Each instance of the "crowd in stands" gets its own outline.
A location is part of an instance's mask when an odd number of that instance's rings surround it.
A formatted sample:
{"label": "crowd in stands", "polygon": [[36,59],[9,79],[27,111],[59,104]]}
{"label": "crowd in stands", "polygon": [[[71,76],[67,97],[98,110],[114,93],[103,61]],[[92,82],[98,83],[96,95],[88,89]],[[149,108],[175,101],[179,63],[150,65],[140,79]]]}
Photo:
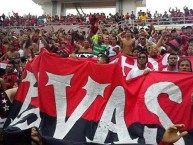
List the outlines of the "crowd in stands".
{"label": "crowd in stands", "polygon": [[66,16],[59,16],[57,15],[53,16],[47,15],[43,15],[38,17],[30,14],[23,16],[21,16],[17,13],[13,12],[12,11],[13,15],[5,16],[7,15],[3,14],[0,17],[0,26],[6,27],[9,26],[37,26],[41,26],[53,24],[65,24],[72,25],[70,24],[88,25],[90,21],[96,21],[101,22],[107,25],[109,25],[122,22],[140,24],[146,22],[154,22],[154,24],[169,24],[173,23],[177,24],[186,23],[191,23],[193,20],[193,9],[189,9],[188,7],[184,7],[182,11],[176,7],[175,9],[170,9],[162,14],[157,11],[156,10],[154,14],[147,10],[146,12],[140,10],[137,15],[132,11],[131,12],[124,15],[124,14],[120,13],[105,15],[105,13],[83,14],[78,15],[74,15],[70,14]]}
{"label": "crowd in stands", "polygon": [[31,28],[20,29],[19,33],[17,33],[11,29],[0,29],[0,61],[10,61],[14,60],[15,63],[13,68],[11,74],[17,72],[17,76],[11,76],[13,82],[10,82],[9,77],[3,76],[5,80],[9,85],[7,84],[6,88],[12,88],[16,80],[21,77],[22,72],[23,68],[19,68],[18,63],[25,63],[26,59],[35,54],[39,53],[40,44],[47,49],[52,52],[58,53],[58,55],[65,57],[72,56],[76,53],[89,53],[96,57],[99,53],[103,53],[109,57],[113,57],[121,53],[123,53],[130,56],[137,57],[139,52],[144,51],[152,58],[158,58],[167,53],[174,53],[178,55],[185,56],[193,56],[193,29],[191,25],[182,27],[181,30],[173,29],[155,30],[153,23],[145,28],[130,24],[126,25],[119,25],[113,24],[109,27],[112,29],[107,29],[104,24],[92,19],[89,20],[90,28],[87,32],[79,30],[75,30],[71,29],[68,31],[62,28],[56,31],[52,29],[48,30]]}
{"label": "crowd in stands", "polygon": [[[44,47],[52,53],[56,53],[61,57],[71,57],[77,60],[79,54],[89,54],[88,57],[97,57],[98,63],[108,63],[110,58],[114,57],[122,53],[131,57],[137,57],[138,63],[138,70],[147,70],[146,65],[149,56],[150,57],[156,59],[162,57],[164,54],[169,53],[168,62],[168,67],[163,71],[188,72],[192,72],[191,62],[187,59],[181,59],[178,64],[177,56],[188,57],[193,55],[193,28],[191,24],[189,26],[183,27],[180,30],[174,29],[155,30],[153,20],[147,28],[140,27],[132,24],[118,25],[120,21],[133,19],[137,18],[133,12],[131,14],[121,15],[117,13],[108,17],[103,14],[99,14],[80,16],[60,16],[62,17],[54,16],[53,17],[47,16],[43,16],[39,17],[28,15],[24,17],[20,16],[16,13],[10,17],[3,15],[1,17],[1,25],[4,26],[0,30],[0,62],[6,64],[5,68],[1,68],[0,73],[1,77],[0,82],[0,91],[3,93],[9,89],[17,88],[21,79],[21,77],[27,61],[40,53],[40,49]],[[62,28],[56,31],[52,30],[46,30],[42,28],[36,29],[33,27],[27,27],[24,29],[20,29],[20,33],[16,33],[13,29],[7,28],[5,26],[31,26],[45,24],[44,19],[46,19],[46,23],[48,24],[52,22],[69,23],[89,24],[89,30],[88,32],[70,29],[69,32]],[[149,19],[164,18],[167,20],[170,16],[173,19],[183,16],[189,17],[193,17],[193,10],[186,7],[184,7],[184,12],[180,12],[180,10],[169,9],[170,15],[166,11],[163,15],[156,12],[153,16],[149,11],[147,13],[140,11],[138,15],[140,21],[144,21],[143,15]],[[135,74],[128,74],[127,79],[140,74],[134,71],[130,71]],[[106,28],[105,24],[109,24],[110,30]],[[6,113],[6,109],[0,112]],[[9,104],[13,104],[11,100]],[[83,55],[81,56],[85,57],[87,56]]]}

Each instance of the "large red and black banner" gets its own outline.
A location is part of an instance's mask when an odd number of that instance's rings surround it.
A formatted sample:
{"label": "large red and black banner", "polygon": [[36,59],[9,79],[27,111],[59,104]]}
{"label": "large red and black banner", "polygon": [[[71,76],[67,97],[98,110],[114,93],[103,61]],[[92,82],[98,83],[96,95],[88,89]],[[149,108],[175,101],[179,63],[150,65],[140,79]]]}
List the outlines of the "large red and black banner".
{"label": "large red and black banner", "polygon": [[38,128],[43,144],[48,145],[91,144],[106,144],[110,143],[119,144],[158,144],[162,138],[165,129],[172,125],[181,123],[185,124],[184,130],[188,130],[189,134],[178,141],[175,145],[191,145],[193,141],[193,136],[192,132],[193,126],[193,116],[191,94],[193,90],[193,73],[154,72],[126,81],[119,63],[111,64],[98,64],[91,61],[83,60],[74,60],[67,58],[62,58],[43,50],[41,55],[35,58],[33,61],[28,63],[23,79],[16,96],[14,107],[6,123],[5,132],[9,141],[9,135],[18,134],[35,126]]}

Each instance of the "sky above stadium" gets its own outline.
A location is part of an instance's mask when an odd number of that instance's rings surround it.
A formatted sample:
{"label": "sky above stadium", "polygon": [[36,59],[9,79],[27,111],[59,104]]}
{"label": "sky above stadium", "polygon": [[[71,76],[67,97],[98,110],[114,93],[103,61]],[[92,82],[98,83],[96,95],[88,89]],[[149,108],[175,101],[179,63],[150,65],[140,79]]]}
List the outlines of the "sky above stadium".
{"label": "sky above stadium", "polygon": [[[28,13],[35,15],[40,15],[44,12],[43,11],[40,6],[39,6],[36,4],[31,0],[3,0],[1,1],[0,10],[0,15],[3,13],[12,15],[12,11],[17,12],[21,15],[30,14]],[[176,7],[177,7],[182,10],[184,6],[188,6],[191,10],[191,7],[193,10],[193,0],[146,0],[147,7],[145,8],[138,8],[138,10],[141,9],[145,11],[148,9],[149,10],[153,13],[157,10],[158,12],[163,13],[164,11],[169,9],[169,7],[175,8]],[[92,8],[92,12],[101,12],[103,11],[107,13],[105,14],[114,13],[115,13],[115,9],[105,9],[98,11],[100,10],[93,10]],[[67,14],[70,13],[76,14],[78,13],[74,10],[67,10]],[[85,13],[90,13],[90,10],[84,10]]]}

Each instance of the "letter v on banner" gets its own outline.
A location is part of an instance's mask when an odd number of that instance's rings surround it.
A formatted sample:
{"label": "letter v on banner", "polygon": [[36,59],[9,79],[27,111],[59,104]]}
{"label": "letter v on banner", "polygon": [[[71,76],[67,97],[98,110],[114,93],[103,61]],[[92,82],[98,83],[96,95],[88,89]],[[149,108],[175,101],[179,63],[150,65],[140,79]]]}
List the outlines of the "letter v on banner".
{"label": "letter v on banner", "polygon": [[65,76],[56,75],[51,73],[48,73],[47,71],[48,79],[49,79],[47,85],[53,85],[54,89],[54,91],[56,106],[57,122],[55,131],[54,136],[54,138],[61,139],[63,139],[71,129],[79,118],[83,115],[85,111],[89,108],[96,98],[99,95],[103,96],[104,91],[108,84],[100,84],[96,82],[90,77],[88,77],[88,80],[85,86],[83,87],[86,91],[86,95],[76,108],[67,121],[65,121],[66,117],[67,106],[67,102],[66,87],[71,85],[70,84],[71,80],[73,76],[73,74]]}

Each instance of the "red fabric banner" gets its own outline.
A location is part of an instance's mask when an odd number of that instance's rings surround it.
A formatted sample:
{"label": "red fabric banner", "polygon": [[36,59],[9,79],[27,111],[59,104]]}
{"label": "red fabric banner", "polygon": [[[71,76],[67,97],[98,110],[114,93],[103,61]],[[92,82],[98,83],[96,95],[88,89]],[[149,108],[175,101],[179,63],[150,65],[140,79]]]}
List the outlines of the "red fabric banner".
{"label": "red fabric banner", "polygon": [[[193,73],[154,72],[126,81],[119,64],[98,64],[90,61],[82,60],[75,60],[59,57],[55,54],[51,54],[44,50],[41,55],[36,58],[26,67],[27,69],[17,95],[16,100],[23,103],[22,107],[24,111],[19,113],[20,117],[32,112],[37,115],[37,120],[27,126],[19,122],[20,118],[17,116],[10,126],[14,126],[24,130],[34,125],[41,129],[42,134],[46,136],[47,130],[55,128],[49,137],[60,139],[71,140],[75,142],[85,141],[86,136],[86,142],[107,143],[115,142],[114,138],[108,138],[110,131],[116,134],[118,139],[119,143],[140,143],[138,133],[134,132],[139,129],[131,129],[135,137],[131,137],[132,135],[127,129],[138,123],[144,126],[142,135],[146,144],[154,144],[160,142],[156,139],[159,133],[158,129],[148,126],[155,125],[163,128],[167,128],[173,124],[177,124],[181,123],[185,124],[185,130],[193,130],[193,115],[191,97],[190,97],[193,90]],[[85,121],[97,123],[93,132],[92,137],[88,137],[84,131],[85,135],[84,139],[75,139],[68,136],[73,129],[78,123],[81,118]],[[39,116],[38,111],[49,117],[55,118],[55,124],[48,123],[48,119]],[[73,133],[74,137],[83,130],[93,130],[84,124],[77,131]],[[182,138],[177,144],[182,145],[190,145],[189,142]],[[29,105],[39,108],[31,111],[27,106]],[[188,139],[192,141],[193,138],[190,134]],[[25,114],[25,108],[29,112]],[[151,133],[151,137],[147,136]]]}

